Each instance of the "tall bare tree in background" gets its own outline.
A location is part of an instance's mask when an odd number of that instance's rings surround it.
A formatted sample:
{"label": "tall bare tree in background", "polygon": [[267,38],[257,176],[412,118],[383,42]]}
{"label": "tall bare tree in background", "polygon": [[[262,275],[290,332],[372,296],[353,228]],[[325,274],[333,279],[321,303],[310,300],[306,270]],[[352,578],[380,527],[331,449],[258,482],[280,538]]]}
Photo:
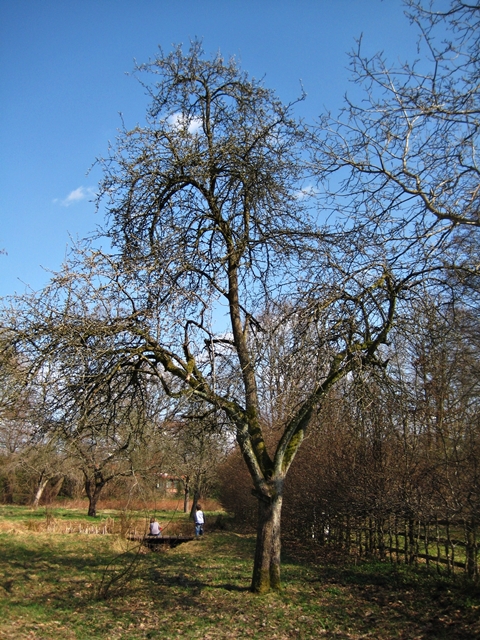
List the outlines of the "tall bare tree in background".
{"label": "tall bare tree in background", "polygon": [[356,215],[361,212],[366,219],[374,218],[387,229],[394,232],[389,238],[401,252],[407,243],[417,242],[427,250],[445,250],[444,263],[467,271],[478,266],[465,261],[461,251],[462,243],[478,245],[478,229],[480,225],[480,175],[478,151],[480,124],[479,80],[480,76],[480,5],[462,0],[426,3],[407,0],[405,13],[419,33],[417,53],[412,53],[411,60],[391,66],[383,54],[367,55],[361,38],[350,56],[353,81],[361,90],[361,99],[355,102],[347,100],[340,119],[326,117],[321,121],[323,143],[318,158],[323,168],[332,173],[338,173],[342,183],[335,182],[335,199],[343,196],[347,213]]}
{"label": "tall bare tree in background", "polygon": [[[165,440],[171,443],[169,462],[169,471],[182,479],[184,492],[184,512],[194,514],[197,502],[211,495],[218,484],[218,470],[231,446],[227,430],[222,427],[224,421],[215,409],[210,406],[201,403],[189,402],[183,410],[178,412],[178,419],[164,426]],[[194,496],[190,506],[190,495]]]}
{"label": "tall bare tree in background", "polygon": [[[430,347],[429,358],[417,359],[417,371],[421,361],[431,369],[426,374],[424,413],[416,415],[418,422],[412,426],[407,386],[402,389],[402,406],[398,409],[404,425],[405,469],[410,455],[412,464],[405,476],[405,495],[412,499],[415,492],[408,490],[417,471],[432,479],[431,490],[422,492],[419,504],[436,493],[445,497],[445,513],[457,499],[457,514],[470,499],[468,518],[478,519],[476,457],[478,438],[475,390],[478,386],[478,370],[468,364],[469,384],[463,388],[467,361],[462,359],[461,372],[454,369],[460,355],[456,348],[463,342],[464,356],[471,350],[472,326],[478,331],[480,255],[480,170],[479,159],[480,105],[480,5],[462,0],[423,3],[415,0],[405,2],[407,16],[418,33],[418,49],[408,60],[392,66],[383,54],[370,55],[365,52],[369,45],[360,39],[350,58],[356,99],[347,100],[339,117],[323,116],[320,121],[316,160],[328,195],[324,204],[361,224],[375,224],[379,236],[384,235],[383,245],[391,268],[406,273],[421,264],[422,294],[431,304],[430,313],[433,318],[433,299],[444,316],[443,337],[421,330],[417,347],[421,351]],[[424,462],[412,456],[411,443],[423,441],[415,435],[433,429],[437,444],[444,438],[444,458],[440,464],[438,458],[427,473]],[[403,329],[412,337],[424,318],[412,311],[418,304],[405,315]],[[458,480],[449,487],[441,470],[442,464],[447,471],[455,466]],[[394,343],[392,355],[399,356],[400,345]],[[442,448],[434,446],[436,457]]]}

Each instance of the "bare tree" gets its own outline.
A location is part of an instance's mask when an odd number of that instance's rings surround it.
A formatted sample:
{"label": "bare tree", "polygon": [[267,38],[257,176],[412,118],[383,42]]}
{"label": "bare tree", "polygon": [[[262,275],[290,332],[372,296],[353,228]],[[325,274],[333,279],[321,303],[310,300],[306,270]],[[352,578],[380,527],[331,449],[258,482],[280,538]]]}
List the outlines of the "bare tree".
{"label": "bare tree", "polygon": [[3,498],[7,502],[13,502],[17,486],[17,471],[21,464],[21,459],[31,442],[33,430],[32,418],[33,396],[25,385],[27,371],[25,366],[9,339],[7,332],[1,332],[0,337],[0,456],[1,472],[0,481],[2,485]]}
{"label": "bare tree", "polygon": [[[210,406],[203,403],[189,402],[186,408],[180,411],[180,406],[177,419],[163,424],[164,446],[170,445],[170,452],[168,456],[168,471],[174,474],[183,481],[184,493],[184,512],[194,512],[197,501],[209,495],[217,483],[218,468],[222,463],[229,449],[228,435],[223,427],[224,421],[217,411]],[[194,498],[190,507],[190,496]]]}
{"label": "bare tree", "polygon": [[478,453],[480,441],[479,418],[480,379],[479,372],[479,334],[478,317],[460,304],[456,306],[447,300],[444,305],[426,295],[415,306],[417,332],[405,338],[405,347],[409,353],[409,366],[404,368],[405,379],[403,393],[408,399],[410,414],[405,416],[409,431],[410,447],[416,450],[419,463],[423,468],[425,482],[424,493],[428,495],[431,515],[447,517],[477,518],[479,503]]}
{"label": "bare tree", "polygon": [[66,476],[71,473],[71,465],[64,444],[59,437],[58,433],[49,434],[43,438],[38,438],[38,429],[33,429],[27,446],[19,456],[19,465],[21,469],[34,483],[33,494],[31,500],[32,507],[37,509],[48,486],[55,487],[57,494],[60,489]]}
{"label": "bare tree", "polygon": [[[397,299],[412,275],[392,268],[374,229],[320,227],[307,159],[312,143],[312,132],[292,117],[292,105],[286,107],[261,83],[247,77],[233,60],[204,59],[200,44],[195,41],[186,55],[179,47],[138,69],[139,74],[153,74],[154,83],[144,85],[152,100],[145,124],[122,132],[109,157],[101,162],[105,171],[100,194],[107,199],[107,235],[114,250],[109,255],[83,245],[40,295],[23,301],[23,312],[9,319],[13,340],[23,344],[41,375],[50,375],[57,385],[56,406],[61,408],[64,428],[84,431],[92,418],[103,434],[117,434],[118,417],[139,409],[157,384],[172,398],[191,397],[222,413],[229,424],[251,477],[258,502],[257,540],[251,590],[259,592],[280,588],[280,521],[284,481],[314,412],[331,388],[354,369],[376,363],[394,321]],[[272,412],[262,407],[261,381],[268,363],[266,344],[280,331],[291,355],[290,367],[311,361],[311,369],[288,411],[278,415],[277,437],[270,444],[265,437],[264,424]],[[275,321],[265,321],[266,310]]]}
{"label": "bare tree", "polygon": [[347,215],[361,215],[364,221],[374,218],[387,234],[385,238],[400,255],[407,245],[417,244],[419,255],[437,259],[444,265],[478,276],[478,235],[480,224],[480,176],[478,148],[480,129],[480,5],[462,0],[451,0],[450,4],[407,0],[406,15],[419,34],[417,51],[412,53],[411,60],[391,66],[383,53],[369,55],[361,38],[350,57],[353,80],[361,94],[355,101],[347,99],[339,119],[327,116],[320,121],[318,161],[323,176],[330,174],[335,207],[342,206]]}

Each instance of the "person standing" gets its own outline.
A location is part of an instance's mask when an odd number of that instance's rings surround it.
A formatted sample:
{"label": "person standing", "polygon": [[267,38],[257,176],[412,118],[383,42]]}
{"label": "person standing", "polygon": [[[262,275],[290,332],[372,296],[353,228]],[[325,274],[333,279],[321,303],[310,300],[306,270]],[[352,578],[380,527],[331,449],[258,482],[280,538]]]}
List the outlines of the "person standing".
{"label": "person standing", "polygon": [[196,507],[196,511],[194,516],[195,528],[195,536],[198,537],[203,535],[204,531],[205,517],[200,505],[198,504]]}

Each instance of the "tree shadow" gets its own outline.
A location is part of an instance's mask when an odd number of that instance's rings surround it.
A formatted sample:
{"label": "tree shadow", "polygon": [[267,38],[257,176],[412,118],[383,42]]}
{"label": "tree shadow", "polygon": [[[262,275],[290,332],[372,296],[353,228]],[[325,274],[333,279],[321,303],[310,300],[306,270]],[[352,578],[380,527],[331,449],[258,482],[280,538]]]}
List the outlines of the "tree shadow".
{"label": "tree shadow", "polygon": [[218,585],[212,585],[211,588],[215,588],[222,589],[227,591],[243,593],[250,592],[250,589],[251,590],[249,586],[241,586],[228,583],[224,584]]}

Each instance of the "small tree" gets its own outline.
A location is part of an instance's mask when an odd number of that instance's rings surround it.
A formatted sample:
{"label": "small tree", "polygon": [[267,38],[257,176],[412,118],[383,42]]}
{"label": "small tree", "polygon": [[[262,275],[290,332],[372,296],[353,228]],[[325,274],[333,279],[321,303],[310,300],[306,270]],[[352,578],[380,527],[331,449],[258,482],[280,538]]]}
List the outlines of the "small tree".
{"label": "small tree", "polygon": [[[13,347],[10,341],[8,332],[0,332],[0,456],[2,471],[0,477],[3,500],[8,503],[14,502],[19,492],[17,472],[21,466],[22,457],[29,448],[34,430],[34,423],[33,418],[35,402],[34,397],[26,385],[27,367]],[[22,495],[23,500],[26,495]]]}
{"label": "small tree", "polygon": [[37,508],[41,501],[48,486],[53,483],[57,493],[60,489],[63,483],[64,478],[71,469],[70,463],[67,459],[65,449],[62,442],[58,438],[58,434],[40,440],[33,432],[30,446],[24,450],[20,458],[20,464],[25,474],[33,480],[34,484],[34,488],[31,503],[33,508]]}
{"label": "small tree", "polygon": [[[199,499],[209,496],[216,485],[218,469],[229,448],[225,431],[216,411],[205,405],[190,402],[176,419],[163,424],[164,446],[169,447],[170,453],[167,458],[168,470],[183,480],[184,494],[184,513],[193,512]],[[190,498],[193,494],[193,501],[190,509]]]}

